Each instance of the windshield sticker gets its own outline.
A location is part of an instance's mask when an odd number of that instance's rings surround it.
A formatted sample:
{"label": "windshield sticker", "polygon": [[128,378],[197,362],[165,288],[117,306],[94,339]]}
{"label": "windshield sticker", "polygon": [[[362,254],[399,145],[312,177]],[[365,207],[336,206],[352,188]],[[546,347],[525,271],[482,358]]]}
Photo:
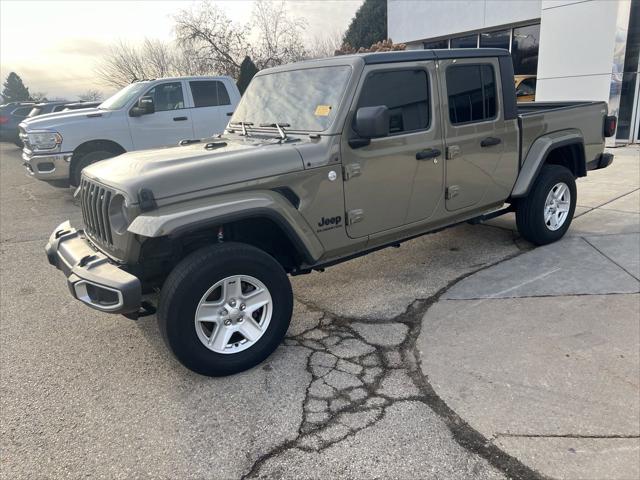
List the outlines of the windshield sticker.
{"label": "windshield sticker", "polygon": [[315,110],[315,115],[318,116],[328,116],[330,113],[332,107],[329,105],[317,105],[316,109]]}

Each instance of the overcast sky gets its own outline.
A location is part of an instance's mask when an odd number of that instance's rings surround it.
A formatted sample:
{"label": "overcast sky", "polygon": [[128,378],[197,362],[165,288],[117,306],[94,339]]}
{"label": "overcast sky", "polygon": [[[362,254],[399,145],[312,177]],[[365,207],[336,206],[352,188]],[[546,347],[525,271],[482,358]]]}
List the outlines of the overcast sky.
{"label": "overcast sky", "polygon": [[[79,94],[91,88],[108,93],[113,92],[99,83],[94,74],[96,65],[109,45],[120,39],[133,43],[139,43],[145,38],[169,40],[173,38],[173,16],[181,9],[189,8],[198,2],[189,0],[147,1],[50,1],[0,0],[0,73],[3,82],[10,71],[14,71],[20,75],[31,92],[44,92],[50,97],[63,97],[73,101]],[[319,36],[345,30],[355,12],[363,0],[287,0],[289,11],[294,15],[306,19],[308,25],[304,33],[307,41]],[[233,21],[243,23],[249,19],[253,2],[249,0],[229,0],[212,2],[222,7]]]}

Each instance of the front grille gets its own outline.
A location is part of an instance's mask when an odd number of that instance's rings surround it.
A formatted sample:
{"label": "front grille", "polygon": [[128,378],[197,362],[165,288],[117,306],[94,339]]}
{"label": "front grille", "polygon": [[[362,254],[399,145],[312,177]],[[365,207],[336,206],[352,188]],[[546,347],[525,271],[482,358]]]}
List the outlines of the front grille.
{"label": "front grille", "polygon": [[110,190],[100,185],[94,183],[82,177],[80,188],[80,197],[85,230],[91,238],[103,244],[112,245],[113,241],[109,216],[109,205],[114,193]]}

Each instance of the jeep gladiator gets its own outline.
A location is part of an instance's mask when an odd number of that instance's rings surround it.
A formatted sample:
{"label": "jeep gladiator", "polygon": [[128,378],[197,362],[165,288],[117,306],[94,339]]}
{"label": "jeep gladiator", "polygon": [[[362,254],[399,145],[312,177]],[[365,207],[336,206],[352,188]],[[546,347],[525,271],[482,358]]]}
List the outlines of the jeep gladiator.
{"label": "jeep gladiator", "polygon": [[77,192],[83,213],[84,229],[74,229],[67,221],[56,228],[45,248],[50,262],[65,273],[72,296],[98,310],[134,317],[155,312],[143,295],[159,292],[157,319],[167,345],[187,368],[212,376],[233,374],[258,364],[277,348],[289,327],[294,299],[288,275],[303,274],[463,222],[476,222],[514,210],[521,236],[540,246],[560,239],[570,226],[576,203],[576,178],[609,165],[613,156],[604,152],[605,137],[613,135],[617,119],[607,115],[607,103],[594,101],[516,105],[512,62],[507,50],[463,49],[362,54],[304,62],[263,70],[255,76],[221,136],[182,142],[180,146],[129,153],[85,168]]}

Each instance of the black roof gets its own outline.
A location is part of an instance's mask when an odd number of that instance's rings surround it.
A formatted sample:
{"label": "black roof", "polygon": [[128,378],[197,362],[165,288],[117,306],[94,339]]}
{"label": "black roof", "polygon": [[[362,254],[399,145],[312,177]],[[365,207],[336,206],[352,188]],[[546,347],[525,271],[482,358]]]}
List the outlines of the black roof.
{"label": "black roof", "polygon": [[467,49],[414,50],[403,51],[385,52],[367,53],[359,54],[363,59],[366,64],[374,64],[400,62],[421,61],[426,60],[488,57],[506,56],[510,55],[508,50],[504,49],[478,48],[471,48]]}

